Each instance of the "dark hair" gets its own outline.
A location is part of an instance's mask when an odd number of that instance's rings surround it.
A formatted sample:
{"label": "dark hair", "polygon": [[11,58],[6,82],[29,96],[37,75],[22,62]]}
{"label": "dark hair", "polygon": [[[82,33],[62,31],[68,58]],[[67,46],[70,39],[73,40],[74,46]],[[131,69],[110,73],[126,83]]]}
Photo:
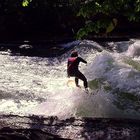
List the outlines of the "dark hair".
{"label": "dark hair", "polygon": [[71,57],[77,57],[78,55],[77,51],[74,51],[71,53]]}

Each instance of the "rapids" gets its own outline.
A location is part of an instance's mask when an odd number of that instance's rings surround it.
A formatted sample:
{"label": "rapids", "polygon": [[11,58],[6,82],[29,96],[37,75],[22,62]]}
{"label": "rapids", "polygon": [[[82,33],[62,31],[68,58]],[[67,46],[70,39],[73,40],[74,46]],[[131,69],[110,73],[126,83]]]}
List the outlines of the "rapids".
{"label": "rapids", "polygon": [[[9,53],[4,52],[0,52],[0,91],[0,114],[36,115],[49,116],[56,116],[60,118],[79,117],[83,117],[118,118],[127,118],[140,119],[140,50],[140,40],[134,40],[118,42],[106,42],[105,46],[99,44],[93,41],[84,40],[79,43],[73,48],[66,53],[58,57],[43,58],[39,57],[17,56],[13,56]],[[68,87],[67,84],[68,79],[66,74],[67,60],[72,50],[77,50],[80,56],[85,59],[89,63],[87,65],[80,63],[79,69],[84,73],[88,80],[91,93],[89,94],[85,93],[84,90],[79,89],[75,87]],[[81,86],[82,84],[81,80],[80,82]],[[72,80],[74,78],[69,78]],[[69,44],[65,44],[66,46]]]}

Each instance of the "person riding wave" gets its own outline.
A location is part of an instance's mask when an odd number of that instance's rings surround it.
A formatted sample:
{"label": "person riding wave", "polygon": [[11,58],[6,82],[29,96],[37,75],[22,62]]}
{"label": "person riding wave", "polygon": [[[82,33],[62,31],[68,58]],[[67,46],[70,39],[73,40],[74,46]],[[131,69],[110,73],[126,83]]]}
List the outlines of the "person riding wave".
{"label": "person riding wave", "polygon": [[77,87],[80,87],[78,83],[79,81],[79,79],[83,81],[83,84],[86,90],[88,87],[88,83],[86,77],[79,71],[78,67],[80,62],[82,62],[86,64],[87,64],[87,60],[86,62],[83,58],[79,57],[78,58],[78,54],[77,51],[73,51],[71,54],[71,56],[72,57],[68,58],[67,69],[67,73],[68,77],[75,77],[75,83]]}

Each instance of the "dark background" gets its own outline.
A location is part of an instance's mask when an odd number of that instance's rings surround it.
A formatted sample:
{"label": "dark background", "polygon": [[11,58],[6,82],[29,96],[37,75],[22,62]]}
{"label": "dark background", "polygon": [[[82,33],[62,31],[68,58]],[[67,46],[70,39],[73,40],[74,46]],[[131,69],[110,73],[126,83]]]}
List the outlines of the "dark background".
{"label": "dark background", "polygon": [[[79,17],[78,18],[77,13],[80,8],[82,4],[82,0],[81,1],[81,3],[72,4],[68,1],[51,0],[45,1],[47,0],[33,0],[27,5],[29,6],[23,6],[23,0],[2,0],[0,3],[0,41],[7,41],[28,40],[32,41],[43,40],[56,40],[54,41],[63,40],[74,40],[77,32],[84,25],[85,21],[84,17]],[[120,38],[129,37],[139,37],[140,29],[140,24],[139,22],[135,23],[136,22],[128,22],[128,20],[123,17],[120,17],[118,25],[116,28],[108,37]],[[99,35],[95,35],[94,33],[87,37],[87,38],[91,39],[98,38],[107,38],[103,35],[101,34]]]}

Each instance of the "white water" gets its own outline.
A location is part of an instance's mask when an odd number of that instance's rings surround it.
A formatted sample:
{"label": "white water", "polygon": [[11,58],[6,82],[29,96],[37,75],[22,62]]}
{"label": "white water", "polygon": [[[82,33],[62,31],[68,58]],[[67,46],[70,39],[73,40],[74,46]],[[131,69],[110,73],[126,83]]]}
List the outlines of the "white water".
{"label": "white water", "polygon": [[[114,50],[114,52],[110,52],[106,50],[101,46],[95,42],[91,41],[82,41],[79,46],[75,46],[74,50],[75,49],[79,52],[80,56],[88,61],[87,67],[85,64],[80,64],[80,69],[85,75],[89,81],[97,79],[98,83],[97,82],[98,86],[92,90],[92,94],[86,94],[84,91],[77,88],[68,87],[67,84],[68,79],[66,75],[67,58],[69,57],[71,50],[65,54],[57,58],[47,58],[16,56],[11,56],[8,54],[0,54],[0,113],[8,114],[33,115],[41,115],[50,116],[54,115],[61,118],[65,118],[74,116],[81,117],[118,117],[133,118],[138,119],[140,116],[140,103],[139,101],[140,95],[140,40],[134,40],[127,42],[108,43]],[[105,90],[105,86],[109,86],[109,90]],[[123,52],[120,53],[116,50],[120,50]],[[102,50],[100,52],[97,50]],[[79,83],[82,85],[82,82]]]}

